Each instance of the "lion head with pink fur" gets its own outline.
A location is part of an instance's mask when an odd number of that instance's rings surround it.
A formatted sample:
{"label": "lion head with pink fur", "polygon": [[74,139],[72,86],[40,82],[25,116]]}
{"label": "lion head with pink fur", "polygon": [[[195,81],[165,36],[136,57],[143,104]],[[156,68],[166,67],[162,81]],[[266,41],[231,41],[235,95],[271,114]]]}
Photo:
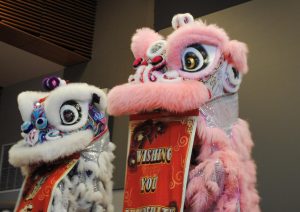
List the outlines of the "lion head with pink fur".
{"label": "lion head with pink fur", "polygon": [[[109,112],[116,115],[135,113],[142,111],[150,111],[154,109],[161,108],[175,112],[181,112],[199,107],[206,102],[221,96],[228,95],[238,92],[242,77],[248,71],[247,58],[247,47],[244,43],[234,40],[230,40],[228,36],[224,30],[215,25],[208,25],[199,20],[194,20],[190,14],[179,14],[173,17],[172,24],[175,31],[166,38],[149,28],[144,28],[138,29],[132,38],[131,49],[135,58],[133,65],[135,73],[129,76],[128,83],[129,84],[114,88],[110,94],[110,103]],[[172,92],[172,98],[168,98],[170,94],[168,91]]]}
{"label": "lion head with pink fur", "polygon": [[185,208],[189,211],[250,211],[259,212],[259,198],[256,188],[256,167],[251,155],[253,144],[247,123],[238,117],[238,92],[243,76],[248,72],[247,57],[247,47],[244,43],[230,39],[224,30],[215,25],[209,25],[199,20],[194,20],[190,14],[179,14],[173,17],[172,24],[174,31],[166,38],[148,28],[143,28],[136,31],[132,38],[131,49],[135,58],[133,65],[135,72],[129,76],[128,83],[114,87],[108,94],[108,112],[113,115],[128,115],[156,110],[157,111],[165,110],[171,112],[180,113],[195,109],[200,111],[194,144],[192,158],[190,162],[188,181],[186,187]]}

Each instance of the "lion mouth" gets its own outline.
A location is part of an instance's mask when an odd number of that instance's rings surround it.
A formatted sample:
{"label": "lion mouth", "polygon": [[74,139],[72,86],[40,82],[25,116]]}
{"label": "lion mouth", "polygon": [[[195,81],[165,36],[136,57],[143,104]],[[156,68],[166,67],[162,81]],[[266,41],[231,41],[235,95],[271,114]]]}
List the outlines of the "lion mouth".
{"label": "lion mouth", "polygon": [[76,152],[80,151],[84,149],[89,145],[93,138],[93,133],[90,129],[86,129],[88,130],[79,131],[69,135],[64,136],[59,139],[54,140],[43,143],[39,143],[33,146],[28,145],[23,139],[21,140],[10,149],[9,154],[9,160],[11,164],[17,167],[24,166],[46,162],[46,163],[63,157],[68,156]]}
{"label": "lion mouth", "polygon": [[182,81],[175,81],[172,83],[161,82],[151,83],[129,83],[114,87],[108,94],[108,112],[112,115],[125,115],[136,114],[142,112],[149,112],[158,109],[162,109],[171,112],[180,113],[199,108],[210,99],[210,95],[208,89],[202,82],[189,80]]}

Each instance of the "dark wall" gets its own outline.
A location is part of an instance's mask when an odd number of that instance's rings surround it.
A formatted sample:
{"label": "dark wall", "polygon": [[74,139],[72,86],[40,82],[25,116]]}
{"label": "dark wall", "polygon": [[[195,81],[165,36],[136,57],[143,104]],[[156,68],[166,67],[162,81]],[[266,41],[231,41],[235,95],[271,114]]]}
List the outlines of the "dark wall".
{"label": "dark wall", "polygon": [[183,0],[155,0],[154,15],[154,27],[156,30],[160,30],[170,26],[170,22],[174,14],[181,13],[186,13],[188,12],[194,15],[194,17],[200,17],[226,8],[246,2],[251,0]]}

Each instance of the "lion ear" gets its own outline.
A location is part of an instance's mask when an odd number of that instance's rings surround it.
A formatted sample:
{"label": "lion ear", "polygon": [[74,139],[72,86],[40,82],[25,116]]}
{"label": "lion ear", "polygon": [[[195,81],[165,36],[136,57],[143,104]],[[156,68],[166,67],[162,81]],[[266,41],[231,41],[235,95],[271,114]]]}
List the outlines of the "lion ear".
{"label": "lion ear", "polygon": [[240,72],[244,74],[246,74],[248,71],[248,66],[247,59],[248,49],[246,44],[238,41],[236,40],[231,40],[226,46],[226,57],[229,63],[230,63]]}
{"label": "lion ear", "polygon": [[[186,24],[194,22],[194,20],[193,16],[189,13],[186,13],[182,14],[178,14],[174,16],[173,17],[171,23],[174,30],[175,28],[175,30],[181,27],[182,26],[186,25]],[[198,22],[203,22],[201,21],[200,21]]]}
{"label": "lion ear", "polygon": [[140,28],[142,29],[138,29],[134,35],[133,35],[131,43],[131,49],[135,58],[140,58],[140,57],[144,58],[146,55],[147,50],[151,43],[155,42],[155,41],[163,39],[163,38],[164,37],[157,33],[153,30],[149,28]]}

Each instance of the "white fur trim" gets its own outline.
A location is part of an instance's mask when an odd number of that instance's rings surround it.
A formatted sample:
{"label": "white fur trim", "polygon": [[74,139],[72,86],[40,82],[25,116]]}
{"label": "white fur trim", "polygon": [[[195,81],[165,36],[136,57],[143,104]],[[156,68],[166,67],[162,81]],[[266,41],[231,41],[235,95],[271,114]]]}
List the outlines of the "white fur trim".
{"label": "white fur trim", "polygon": [[[104,111],[106,107],[107,103],[106,94],[100,89],[94,86],[89,85],[85,83],[72,83],[65,86],[59,87],[54,90],[50,93],[48,97],[45,101],[45,112],[50,124],[54,126],[59,130],[64,131],[69,131],[77,129],[83,126],[86,122],[88,110],[87,106],[89,102],[92,102],[93,94],[97,94],[100,98],[100,103],[97,105],[100,111]],[[70,100],[74,100],[80,103],[82,110],[82,120],[75,124],[70,126],[61,124],[60,113],[60,109],[63,103]]]}
{"label": "white fur trim", "polygon": [[64,206],[64,200],[66,200],[63,195],[61,191],[57,188],[55,188],[54,191],[54,196],[51,207],[51,212],[55,212],[58,211],[63,212],[67,212],[67,210]]}
{"label": "white fur trim", "polygon": [[31,114],[33,110],[33,106],[35,102],[42,98],[47,96],[50,93],[46,92],[40,92],[30,91],[27,91],[20,93],[17,98],[19,110],[21,114],[23,121],[30,121],[31,119]]}
{"label": "white fur trim", "polygon": [[[109,212],[113,211],[112,198],[112,190],[113,184],[111,180],[113,168],[112,161],[110,160],[114,157],[103,157],[102,159],[100,156],[98,161],[100,165],[94,162],[90,161],[86,161],[81,158],[78,165],[77,169],[78,173],[84,173],[88,170],[94,172],[89,176],[84,176],[86,177],[84,182],[78,183],[79,180],[77,176],[74,176],[72,180],[74,191],[74,197],[76,200],[77,207],[82,208],[88,208],[92,205],[89,203],[93,202],[100,207],[104,206],[107,210]],[[94,191],[94,182],[96,179],[99,190],[98,191]],[[103,151],[100,155],[105,154],[109,152]],[[102,166],[108,166],[103,170]],[[106,173],[102,173],[105,169]]]}
{"label": "white fur trim", "polygon": [[29,166],[23,166],[21,167],[20,167],[22,175],[25,176],[29,176],[29,175],[31,172],[32,171]]}
{"label": "white fur trim", "polygon": [[56,160],[56,159],[65,157],[82,150],[86,148],[89,144],[93,138],[93,134],[91,130],[82,131],[76,132],[70,135],[65,136],[61,139],[46,142],[32,147],[25,143],[24,139],[20,141],[12,147],[9,151],[9,161],[12,165],[17,167],[24,166],[41,162],[48,162]]}

